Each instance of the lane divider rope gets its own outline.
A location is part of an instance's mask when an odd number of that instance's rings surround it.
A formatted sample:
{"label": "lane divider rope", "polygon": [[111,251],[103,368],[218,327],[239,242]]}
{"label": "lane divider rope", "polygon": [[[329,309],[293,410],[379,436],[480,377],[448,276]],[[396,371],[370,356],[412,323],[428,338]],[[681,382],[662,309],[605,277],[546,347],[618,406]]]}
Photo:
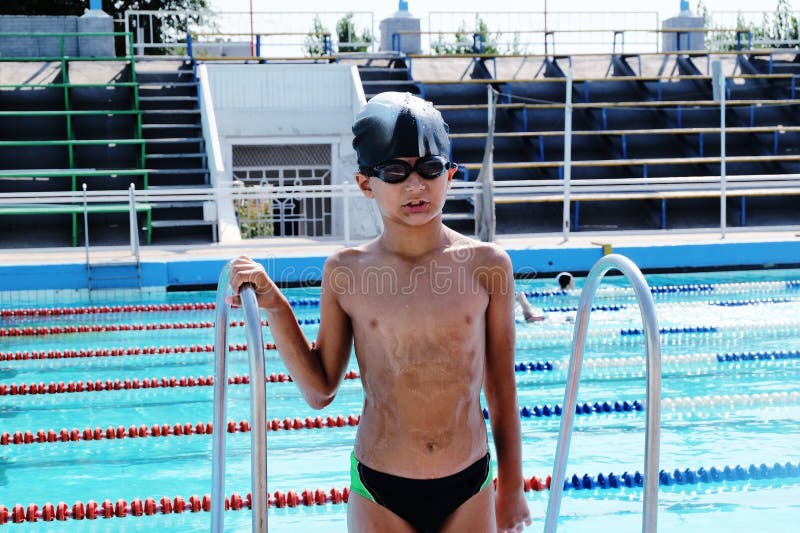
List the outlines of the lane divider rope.
{"label": "lane divider rope", "polygon": [[[89,380],[70,381],[66,383],[62,381],[45,383],[43,382],[26,384],[24,383],[0,384],[0,396],[40,395],[91,392],[99,392],[117,390],[131,390],[165,388],[181,388],[213,386],[214,382],[213,376],[181,376],[183,377],[136,378],[97,380],[93,381]],[[293,381],[289,374],[281,372],[266,376],[265,381],[269,383],[279,383]],[[241,385],[250,383],[250,375],[237,375],[227,377],[228,385]],[[359,374],[351,370],[345,374],[344,379],[353,380],[359,378]]]}
{"label": "lane divider rope", "polygon": [[[113,440],[117,439],[201,435],[212,435],[214,425],[210,422],[199,422],[197,423],[155,424],[151,426],[143,425],[120,426],[75,428],[70,430],[63,428],[58,432],[52,429],[48,430],[28,431],[3,432],[0,436],[0,446],[13,445],[44,444],[99,440]],[[335,416],[324,417],[318,416],[314,418],[308,417],[304,420],[298,418],[272,419],[267,422],[267,431],[333,428],[358,425],[361,415]],[[246,419],[239,422],[229,421],[226,427],[228,433],[244,433],[252,431],[250,424]]]}
{"label": "lane divider rope", "polygon": [[[71,307],[67,306],[43,308],[10,308],[0,309],[0,318],[30,316],[61,316],[130,313],[187,311],[206,310],[215,310],[215,302],[194,302],[192,303],[181,303],[169,304],[165,303],[155,304],[131,304],[107,306],[77,306]],[[290,298],[289,303],[294,307],[313,307],[319,305],[319,298]]]}
{"label": "lane divider rope", "polygon": [[[154,304],[138,304],[103,306],[90,306],[35,308],[12,308],[0,309],[0,318],[30,316],[52,316],[98,314],[209,310],[215,310],[214,302],[194,302],[196,303]],[[710,292],[726,294],[745,292],[789,290],[800,288],[800,280],[790,280],[788,281],[744,282],[708,284],[689,284],[652,286],[651,291],[654,295],[682,293],[706,293]],[[556,297],[565,297],[580,294],[577,290],[570,291],[556,290],[542,290],[540,291],[524,291],[529,298]],[[602,287],[597,290],[597,295],[633,295],[633,290],[628,287]],[[321,301],[317,298],[290,298],[289,303],[294,307],[317,307]]]}
{"label": "lane divider rope", "polygon": [[[64,501],[54,505],[48,501],[41,508],[33,503],[24,506],[17,504],[10,509],[0,504],[0,524],[46,521],[88,520],[148,516],[159,514],[181,514],[185,512],[211,512],[211,497],[209,493],[200,497],[194,494],[186,500],[181,496],[163,497],[158,501],[150,497],[143,499],[135,498],[129,503],[120,498],[113,503],[109,498],[100,503],[90,500],[85,503],[79,500],[70,508]],[[783,463],[775,462],[771,467],[762,462],[759,466],[753,463],[746,467],[741,465],[692,469],[675,469],[671,472],[662,469],[659,473],[659,486],[733,482],[749,480],[800,478],[800,465],[790,462]],[[275,491],[267,495],[267,506],[273,508],[290,508],[347,504],[351,490],[347,486],[340,490],[334,487],[330,489]],[[564,489],[573,491],[643,487],[645,477],[638,470],[631,474],[626,471],[619,475],[613,473],[592,475],[587,473],[580,476],[576,473],[564,482]],[[234,491],[225,501],[225,511],[239,511],[252,508],[252,497],[249,492],[243,497]],[[525,492],[549,490],[553,481],[550,475],[543,478],[539,476],[523,477]],[[496,488],[497,478],[492,480]]]}
{"label": "lane divider rope", "polygon": [[[166,322],[143,324],[96,324],[44,326],[31,326],[0,328],[0,337],[19,337],[114,332],[201,329],[209,329],[214,327],[214,323],[209,320],[199,322]],[[695,325],[664,327],[659,329],[660,334],[711,334],[726,331],[749,331],[740,322],[714,325]],[[525,328],[516,332],[517,340],[546,339],[566,337],[571,338],[572,331],[563,331],[555,332]],[[759,332],[778,331],[792,332],[800,330],[800,322],[787,320],[759,323]],[[589,330],[592,336],[633,336],[642,335],[641,328],[626,328],[606,327]],[[298,319],[300,325],[311,325],[319,323],[319,318]],[[230,322],[230,327],[244,327],[244,320]],[[262,321],[262,325],[268,326],[267,321]]]}
{"label": "lane divider rope", "polygon": [[[207,386],[213,385],[213,377],[181,376],[183,377],[136,378],[79,381],[0,384],[0,396],[59,394],[119,390]],[[667,367],[696,365],[713,366],[728,363],[745,363],[736,370],[757,366],[761,368],[775,366],[783,361],[800,360],[800,350],[777,350],[771,351],[730,352],[715,354],[692,354],[662,357],[662,364]],[[42,352],[32,352],[0,353],[0,361],[33,360],[64,358],[130,355],[143,351],[139,348],[121,349],[107,349],[72,351],[66,353]],[[584,362],[584,369],[600,373],[616,369],[644,368],[645,363],[644,356],[588,359]],[[567,361],[530,361],[513,364],[515,373],[553,372],[566,372],[568,365]],[[150,354],[180,353],[205,351],[213,353],[213,346],[157,347],[145,348],[143,353]],[[265,380],[270,383],[283,383],[292,381],[291,375],[283,372],[269,374]],[[249,375],[235,375],[228,378],[228,384],[250,384]],[[361,377],[354,369],[345,373],[344,379],[353,380]],[[232,351],[246,351],[246,345],[232,345],[228,347]]]}
{"label": "lane divider rope", "polygon": [[[15,327],[0,328],[0,337],[18,337],[74,334],[129,331],[183,330],[188,329],[207,329],[214,328],[214,323],[210,321],[197,321],[193,322],[165,322],[142,324],[95,324]],[[304,325],[319,324],[319,318],[298,319],[298,324]],[[244,327],[244,320],[230,322],[230,327]],[[262,326],[268,326],[268,322],[262,320]]]}
{"label": "lane divider rope", "polygon": [[[168,425],[133,425],[128,428],[122,426],[102,428],[64,429],[57,433],[53,430],[5,432],[0,435],[0,445],[13,445],[122,438],[160,437],[174,435],[211,434],[212,430],[210,423]],[[783,407],[800,405],[800,391],[787,392],[759,393],[748,395],[743,394],[668,398],[662,399],[662,412],[677,411],[684,412],[699,409],[710,410],[729,407],[733,412],[743,408]],[[358,425],[361,416],[352,414],[325,417],[317,417],[273,419],[267,421],[267,431],[335,428]],[[619,413],[626,414],[644,411],[644,402],[637,400],[576,404],[576,415],[583,415]],[[524,418],[558,417],[564,411],[559,404],[539,406],[524,406],[519,409],[519,417]],[[226,430],[230,433],[250,431],[249,421],[243,420],[238,423],[229,421]],[[483,412],[484,419],[489,420],[489,411],[484,407]]]}

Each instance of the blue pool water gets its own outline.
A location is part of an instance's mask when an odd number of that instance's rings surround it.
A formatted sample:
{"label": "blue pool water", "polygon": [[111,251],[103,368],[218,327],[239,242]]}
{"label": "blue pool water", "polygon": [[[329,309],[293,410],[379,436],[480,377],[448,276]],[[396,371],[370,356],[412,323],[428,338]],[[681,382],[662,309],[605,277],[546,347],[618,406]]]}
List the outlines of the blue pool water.
{"label": "blue pool water", "polygon": [[[661,467],[672,484],[660,486],[659,523],[661,531],[703,532],[742,531],[794,531],[800,516],[800,385],[800,285],[800,270],[650,276],[662,330],[663,380]],[[0,394],[0,435],[30,432],[110,428],[207,423],[212,419],[211,386],[195,386],[11,395],[11,387],[113,381],[202,377],[213,374],[213,354],[206,352],[41,359],[15,357],[15,353],[197,346],[213,344],[213,329],[174,326],[214,321],[212,310],[174,310],[49,316],[7,316],[0,319]],[[0,445],[0,504],[5,507],[83,502],[188,497],[210,493],[211,435],[174,436]],[[600,288],[592,315],[578,402],[589,410],[607,403],[610,412],[577,415],[567,471],[567,478],[628,473],[643,470],[644,412],[613,409],[614,404],[644,402],[644,348],[640,316],[632,293],[622,278],[609,278]],[[528,407],[522,425],[524,476],[546,477],[551,472],[560,418],[534,414],[562,402],[574,310],[579,294],[552,294],[551,280],[519,280],[516,288],[532,293],[531,303],[548,311],[545,323],[517,325],[517,375],[520,407]],[[268,432],[268,491],[340,490],[348,485],[348,460],[356,430],[355,426]],[[639,487],[567,489],[560,523],[562,531],[639,531],[641,527],[641,491]],[[207,531],[211,514],[202,512],[64,522],[5,524],[10,531]],[[292,383],[271,383],[267,385],[269,419],[359,415],[363,395],[358,380],[346,380],[335,401],[321,413],[306,406]],[[156,293],[119,293],[89,302],[78,301],[73,293],[5,296],[4,309],[66,306],[212,302],[213,292]],[[269,509],[270,531],[346,531],[346,505]],[[226,494],[249,492],[250,433],[228,433]],[[15,328],[79,325],[111,326],[163,323],[173,328],[8,337]],[[676,485],[673,473],[752,466],[767,473]],[[316,335],[318,289],[289,289],[286,294],[304,304],[294,307],[309,338]],[[231,385],[228,420],[249,420],[249,386]],[[526,493],[534,518],[533,532],[541,530],[549,491]],[[227,531],[249,531],[250,511],[226,512]],[[230,375],[247,374],[246,351],[232,351]],[[274,350],[266,351],[267,373],[286,371]],[[244,327],[232,327],[229,343],[245,343]]]}

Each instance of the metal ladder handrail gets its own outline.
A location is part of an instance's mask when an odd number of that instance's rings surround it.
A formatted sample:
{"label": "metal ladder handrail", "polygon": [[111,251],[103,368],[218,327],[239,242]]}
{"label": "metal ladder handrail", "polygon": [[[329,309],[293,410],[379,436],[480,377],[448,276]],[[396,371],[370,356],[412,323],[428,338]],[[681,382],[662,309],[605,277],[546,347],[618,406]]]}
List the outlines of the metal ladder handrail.
{"label": "metal ladder handrail", "polygon": [[661,371],[659,331],[652,294],[640,270],[629,258],[616,254],[609,254],[597,261],[588,274],[581,294],[577,312],[568,375],[563,404],[559,436],[553,470],[544,531],[548,533],[556,533],[565,477],[566,465],[569,449],[585,339],[593,297],[604,275],[611,269],[617,269],[625,275],[633,286],[639,304],[644,326],[645,344],[647,357],[646,370],[647,387],[645,408],[646,412],[646,430],[642,532],[655,533],[657,529],[658,479],[660,425],[660,405]]}
{"label": "metal ladder handrail", "polygon": [[[247,284],[241,287],[240,294],[245,317],[250,373],[251,441],[251,488],[252,532],[267,533],[266,448],[266,399],[264,347],[260,316],[254,287]],[[224,265],[219,278],[216,297],[214,389],[213,437],[212,452],[212,482],[211,533],[224,533],[225,496],[224,492],[225,476],[226,401],[227,385],[227,337],[229,306],[225,299],[230,292],[229,277],[232,260]]]}

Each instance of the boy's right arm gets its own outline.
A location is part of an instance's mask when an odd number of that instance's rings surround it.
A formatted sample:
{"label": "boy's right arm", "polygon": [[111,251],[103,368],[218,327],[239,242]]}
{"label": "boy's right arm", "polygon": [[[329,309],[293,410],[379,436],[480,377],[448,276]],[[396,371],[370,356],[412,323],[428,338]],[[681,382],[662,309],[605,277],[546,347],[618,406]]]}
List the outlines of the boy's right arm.
{"label": "boy's right arm", "polygon": [[[259,306],[266,310],[268,323],[278,351],[290,374],[310,406],[320,410],[332,401],[344,377],[352,345],[352,329],[349,318],[339,305],[337,293],[331,287],[331,266],[326,262],[323,273],[320,310],[321,320],[316,346],[312,346],[302,331],[288,300],[266,273],[263,267],[246,257],[239,257],[232,265],[229,284],[237,294],[243,283],[252,283],[255,287]],[[234,296],[228,302],[239,305],[239,296]]]}

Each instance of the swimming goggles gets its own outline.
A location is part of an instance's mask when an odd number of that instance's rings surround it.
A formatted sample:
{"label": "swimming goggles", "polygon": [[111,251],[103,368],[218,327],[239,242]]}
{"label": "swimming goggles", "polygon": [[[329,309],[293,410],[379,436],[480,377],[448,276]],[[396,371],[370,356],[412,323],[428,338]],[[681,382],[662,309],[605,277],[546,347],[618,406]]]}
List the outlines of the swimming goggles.
{"label": "swimming goggles", "polygon": [[457,168],[456,164],[449,161],[444,157],[440,155],[433,155],[418,158],[413,166],[404,160],[398,159],[391,159],[381,163],[372,167],[363,167],[360,169],[362,173],[370,177],[375,177],[386,183],[395,184],[400,183],[407,179],[411,172],[417,172],[423,179],[434,179],[440,176],[447,170],[451,168]]}

